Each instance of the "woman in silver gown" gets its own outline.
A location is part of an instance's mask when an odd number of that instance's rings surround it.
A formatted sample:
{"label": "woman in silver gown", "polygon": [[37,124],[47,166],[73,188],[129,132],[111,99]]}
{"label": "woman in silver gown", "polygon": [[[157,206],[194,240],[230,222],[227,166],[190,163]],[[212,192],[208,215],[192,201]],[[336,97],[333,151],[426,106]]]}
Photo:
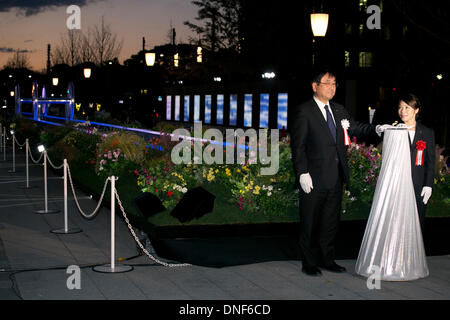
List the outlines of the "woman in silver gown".
{"label": "woman in silver gown", "polygon": [[383,144],[382,164],[368,221],[355,268],[356,273],[368,277],[377,271],[380,280],[393,281],[407,281],[427,277],[429,273],[425,253],[412,176],[411,151],[411,146],[409,129],[413,129],[410,122],[385,129]]}

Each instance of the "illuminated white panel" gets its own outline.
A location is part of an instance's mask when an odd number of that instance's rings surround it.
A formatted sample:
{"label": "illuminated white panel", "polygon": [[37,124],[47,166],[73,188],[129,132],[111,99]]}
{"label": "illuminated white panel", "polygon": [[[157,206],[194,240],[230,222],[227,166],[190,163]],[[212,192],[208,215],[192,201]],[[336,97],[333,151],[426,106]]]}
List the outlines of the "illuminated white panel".
{"label": "illuminated white panel", "polygon": [[178,95],[176,96],[175,97],[175,120],[178,121],[180,120],[180,96]]}
{"label": "illuminated white panel", "polygon": [[200,95],[195,95],[194,98],[194,121],[200,121]]}
{"label": "illuminated white panel", "polygon": [[244,99],[244,126],[247,127],[251,127],[252,125],[252,94],[245,94]]}
{"label": "illuminated white panel", "polygon": [[172,98],[171,96],[167,96],[166,103],[166,118],[167,120],[171,120],[171,112]]}

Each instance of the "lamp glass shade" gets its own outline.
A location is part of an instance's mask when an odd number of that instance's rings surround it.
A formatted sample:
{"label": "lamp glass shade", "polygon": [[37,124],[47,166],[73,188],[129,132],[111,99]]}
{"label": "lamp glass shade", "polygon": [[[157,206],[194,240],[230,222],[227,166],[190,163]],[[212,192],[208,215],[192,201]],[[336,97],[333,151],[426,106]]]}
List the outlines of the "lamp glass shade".
{"label": "lamp glass shade", "polygon": [[311,23],[312,30],[315,37],[324,37],[326,33],[328,25],[329,15],[325,13],[314,13],[310,15]]}
{"label": "lamp glass shade", "polygon": [[59,82],[59,79],[55,77],[56,78],[52,78],[52,84],[55,86],[57,86]]}
{"label": "lamp glass shade", "polygon": [[84,68],[83,73],[85,78],[90,78],[91,76],[91,70],[92,72],[91,68]]}
{"label": "lamp glass shade", "polygon": [[154,66],[155,60],[155,53],[151,52],[147,52],[146,54],[145,52],[145,57],[146,65],[149,66]]}

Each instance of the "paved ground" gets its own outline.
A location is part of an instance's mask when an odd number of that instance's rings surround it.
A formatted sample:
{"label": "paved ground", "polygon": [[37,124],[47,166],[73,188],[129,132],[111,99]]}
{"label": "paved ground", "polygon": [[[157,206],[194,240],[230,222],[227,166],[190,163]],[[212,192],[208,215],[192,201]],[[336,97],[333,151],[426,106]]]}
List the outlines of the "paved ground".
{"label": "paved ground", "polygon": [[[131,272],[113,274],[95,272],[91,266],[109,263],[110,255],[110,211],[103,207],[94,220],[83,219],[76,208],[74,201],[69,199],[69,226],[83,229],[81,233],[62,235],[54,234],[49,231],[63,227],[63,180],[49,172],[48,188],[49,192],[49,208],[56,208],[62,211],[56,214],[35,214],[34,210],[44,209],[43,188],[43,165],[30,166],[30,184],[35,188],[25,189],[25,179],[24,154],[16,155],[16,173],[7,172],[12,168],[11,155],[4,161],[0,152],[0,300],[74,300],[147,300],[252,300],[343,299],[347,300],[402,299],[450,300],[450,256],[428,256],[430,276],[424,279],[408,282],[381,282],[381,289],[368,290],[366,279],[354,274],[355,260],[342,260],[337,262],[347,268],[348,273],[336,274],[324,271],[322,277],[312,278],[302,274],[300,261],[278,261],[221,268],[211,268],[195,266],[181,267],[166,267],[155,263],[144,255],[124,262],[135,267]],[[116,258],[127,258],[135,256],[139,253],[135,242],[123,221],[116,218]],[[92,212],[97,202],[86,198],[82,191],[77,192],[84,212]],[[69,265],[81,266],[79,280],[80,288],[69,289],[67,285],[77,286],[76,273],[66,273]]]}

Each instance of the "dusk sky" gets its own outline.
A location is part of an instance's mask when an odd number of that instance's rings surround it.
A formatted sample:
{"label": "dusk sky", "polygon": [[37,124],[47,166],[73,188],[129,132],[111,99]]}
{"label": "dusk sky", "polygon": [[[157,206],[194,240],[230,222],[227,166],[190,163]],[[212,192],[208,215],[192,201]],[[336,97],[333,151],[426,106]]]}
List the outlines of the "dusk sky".
{"label": "dusk sky", "polygon": [[118,40],[123,40],[123,47],[119,59],[120,63],[142,49],[142,37],[146,38],[146,49],[169,42],[168,35],[171,23],[176,30],[176,43],[188,42],[189,36],[193,36],[191,30],[182,23],[187,20],[195,23],[198,7],[194,6],[189,0],[52,0],[1,0],[0,5],[0,70],[16,49],[25,50],[34,71],[40,71],[46,67],[47,55],[47,44],[51,44],[53,48],[60,44],[61,36],[67,32],[66,20],[70,15],[65,12],[69,5],[78,5],[81,9],[81,31],[86,31],[101,23],[102,15],[105,21],[117,35]]}

